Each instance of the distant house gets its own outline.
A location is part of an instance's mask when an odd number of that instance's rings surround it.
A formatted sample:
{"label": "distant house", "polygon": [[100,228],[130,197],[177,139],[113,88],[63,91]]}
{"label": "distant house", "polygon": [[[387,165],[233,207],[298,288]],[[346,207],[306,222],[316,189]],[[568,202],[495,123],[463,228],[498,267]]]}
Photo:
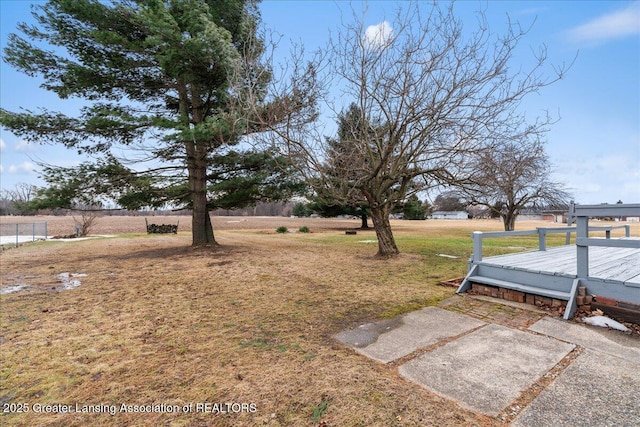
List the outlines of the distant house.
{"label": "distant house", "polygon": [[520,221],[540,221],[544,219],[543,215],[538,213],[520,213],[517,217],[516,219]]}
{"label": "distant house", "polygon": [[564,211],[546,211],[542,212],[537,210],[524,210],[518,215],[517,220],[524,221],[540,221],[563,222],[564,216]]}
{"label": "distant house", "polygon": [[446,219],[461,220],[465,220],[469,218],[469,214],[465,211],[435,211],[430,216],[431,219]]}
{"label": "distant house", "polygon": [[538,221],[549,221],[558,222],[562,222],[562,216],[560,216],[560,221],[558,219],[554,214],[548,213],[523,213],[517,216],[517,220]]}
{"label": "distant house", "polygon": [[566,208],[561,210],[549,210],[544,212],[545,219],[558,223],[567,223],[568,217]]}

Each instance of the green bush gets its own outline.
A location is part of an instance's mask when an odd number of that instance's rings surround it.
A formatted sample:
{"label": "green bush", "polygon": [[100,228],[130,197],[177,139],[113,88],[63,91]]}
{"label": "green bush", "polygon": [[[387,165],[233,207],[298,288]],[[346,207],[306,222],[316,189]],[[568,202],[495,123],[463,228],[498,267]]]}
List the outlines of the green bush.
{"label": "green bush", "polygon": [[276,229],[276,232],[281,233],[286,233],[288,232],[288,228],[284,226],[281,226]]}
{"label": "green bush", "polygon": [[299,228],[299,232],[304,233],[309,233],[310,231],[308,227],[307,226],[303,226]]}
{"label": "green bush", "polygon": [[424,220],[426,215],[426,206],[419,200],[417,196],[413,195],[409,199],[405,204],[403,208],[403,218],[407,220]]}
{"label": "green bush", "polygon": [[292,214],[297,217],[309,217],[313,212],[310,207],[309,204],[300,203],[296,203],[293,209]]}

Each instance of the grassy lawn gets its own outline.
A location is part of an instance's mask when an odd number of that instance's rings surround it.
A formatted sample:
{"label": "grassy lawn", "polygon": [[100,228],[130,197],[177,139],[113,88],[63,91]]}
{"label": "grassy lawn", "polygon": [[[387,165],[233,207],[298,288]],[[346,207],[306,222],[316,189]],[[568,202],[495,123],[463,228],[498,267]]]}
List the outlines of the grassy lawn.
{"label": "grassy lawn", "polygon": [[[472,246],[469,232],[479,228],[498,230],[495,224],[465,222],[459,225],[435,226],[401,221],[395,229],[401,257],[385,261],[373,259],[376,249],[373,230],[347,237],[340,229],[310,227],[313,233],[276,234],[274,228],[258,230],[217,230],[217,238],[222,246],[214,250],[190,248],[190,233],[154,236],[127,234],[112,238],[65,243],[36,243],[1,252],[2,286],[29,284],[27,291],[1,295],[0,378],[0,401],[5,409],[10,404],[26,404],[30,412],[0,415],[1,425],[24,426],[143,426],[150,425],[193,426],[277,426],[306,425],[349,426],[500,425],[499,421],[464,409],[399,377],[394,370],[361,356],[331,339],[332,335],[348,327],[432,305],[454,294],[454,289],[437,285],[440,281],[464,275]],[[485,255],[537,247],[537,237],[485,242]],[[60,273],[80,274],[81,286],[61,291]],[[157,405],[151,413],[133,412],[134,405]],[[548,244],[563,244],[563,236]],[[57,413],[67,408],[71,404],[72,413]]]}

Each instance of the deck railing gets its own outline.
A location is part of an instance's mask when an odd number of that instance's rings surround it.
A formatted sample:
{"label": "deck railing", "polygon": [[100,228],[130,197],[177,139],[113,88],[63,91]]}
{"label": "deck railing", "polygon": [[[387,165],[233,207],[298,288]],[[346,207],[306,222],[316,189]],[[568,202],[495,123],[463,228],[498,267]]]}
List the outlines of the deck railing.
{"label": "deck railing", "polygon": [[[481,262],[483,257],[483,240],[487,238],[495,238],[534,235],[538,235],[538,251],[546,251],[546,237],[550,234],[566,234],[566,244],[570,244],[571,233],[578,233],[578,227],[539,227],[534,230],[511,231],[499,232],[485,232],[477,231],[472,233],[473,245],[473,252],[471,262],[475,264]],[[630,225],[619,225],[617,226],[589,226],[589,231],[605,231],[605,239],[611,239],[611,231],[615,229],[625,229],[625,237],[630,237]],[[603,239],[594,239],[599,243]]]}
{"label": "deck railing", "polygon": [[[569,222],[575,217],[577,232],[576,242],[577,250],[577,278],[585,278],[589,276],[589,246],[600,246],[624,248],[640,248],[640,240],[636,239],[623,240],[619,239],[598,239],[590,238],[588,232],[590,229],[589,224],[589,218],[596,217],[619,217],[628,216],[640,217],[640,204],[593,205],[575,205],[572,203],[570,207],[569,216]],[[630,237],[627,232],[626,237]]]}

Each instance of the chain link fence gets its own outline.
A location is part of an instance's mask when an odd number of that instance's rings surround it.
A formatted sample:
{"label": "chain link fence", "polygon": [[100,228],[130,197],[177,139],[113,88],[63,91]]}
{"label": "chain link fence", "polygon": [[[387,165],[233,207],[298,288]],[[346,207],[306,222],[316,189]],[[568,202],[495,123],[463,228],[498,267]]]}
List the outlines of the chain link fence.
{"label": "chain link fence", "polygon": [[47,239],[47,221],[42,222],[20,223],[0,223],[0,245],[13,245],[17,246],[21,243]]}

